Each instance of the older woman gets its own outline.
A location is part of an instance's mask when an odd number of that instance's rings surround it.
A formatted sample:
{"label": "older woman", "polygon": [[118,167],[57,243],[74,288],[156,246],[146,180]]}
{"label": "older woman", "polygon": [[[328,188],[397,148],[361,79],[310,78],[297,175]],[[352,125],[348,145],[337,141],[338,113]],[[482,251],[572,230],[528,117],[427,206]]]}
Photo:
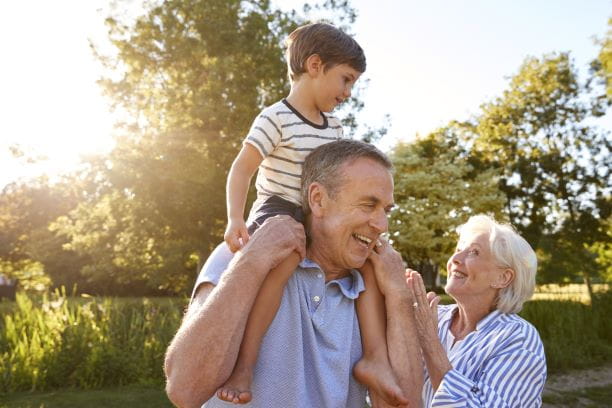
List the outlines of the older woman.
{"label": "older woman", "polygon": [[537,330],[529,323],[516,314],[533,294],[537,264],[536,256],[529,244],[508,225],[501,225],[488,216],[472,216],[459,230],[460,236],[456,250],[447,263],[448,278],[445,290],[457,303],[453,305],[438,306],[439,298],[432,292],[426,294],[422,279],[417,272],[410,270],[406,272],[409,291],[413,299],[419,341],[427,370],[422,395],[425,407],[541,407],[541,395],[546,377],[546,366],[543,346]]}

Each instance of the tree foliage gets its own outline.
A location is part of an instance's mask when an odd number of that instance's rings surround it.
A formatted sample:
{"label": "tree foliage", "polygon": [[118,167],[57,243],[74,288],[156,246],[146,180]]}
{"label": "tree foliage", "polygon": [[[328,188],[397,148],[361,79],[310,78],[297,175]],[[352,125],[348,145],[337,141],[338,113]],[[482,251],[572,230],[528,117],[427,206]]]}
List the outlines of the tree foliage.
{"label": "tree foliage", "polygon": [[[421,271],[429,269],[435,274],[435,265],[445,265],[456,244],[455,229],[472,215],[482,213],[490,213],[499,216],[506,198],[498,189],[499,170],[493,168],[481,171],[471,163],[466,151],[459,145],[458,128],[452,124],[410,144],[401,143],[393,149],[392,158],[395,168],[395,201],[397,206],[392,215],[390,225],[391,235],[395,245],[409,264]],[[435,283],[435,276],[430,276],[429,286]]]}
{"label": "tree foliage", "polygon": [[[70,240],[68,248],[91,260],[82,272],[92,281],[105,288],[111,281],[124,287],[143,284],[166,293],[177,293],[190,289],[198,266],[221,239],[225,221],[225,183],[229,168],[253,120],[262,108],[286,96],[289,91],[283,45],[285,36],[306,20],[295,12],[286,12],[275,9],[267,0],[180,0],[152,2],[143,15],[133,20],[111,15],[106,21],[116,54],[98,56],[108,70],[108,75],[99,82],[115,108],[125,114],[115,149],[106,160],[94,167],[106,185],[94,199],[88,200],[54,224],[54,231]],[[356,16],[347,2],[328,1],[321,6],[306,8],[317,13],[333,10],[334,19],[350,25]]]}
{"label": "tree foliage", "polygon": [[593,63],[593,68],[597,75],[599,75],[603,80],[606,86],[606,93],[608,101],[612,103],[612,17],[608,21],[608,29],[605,37],[601,42],[601,49],[597,59]]}
{"label": "tree foliage", "polygon": [[526,60],[502,96],[482,106],[482,113],[468,128],[473,148],[472,155],[490,166],[501,170],[500,188],[507,197],[506,211],[510,219],[534,247],[545,251],[550,255],[544,258],[541,271],[546,279],[561,279],[560,273],[568,277],[577,276],[581,271],[588,284],[592,256],[586,248],[595,242],[606,238],[599,225],[610,215],[611,172],[612,163],[610,134],[588,122],[592,117],[602,112],[600,100],[590,98],[586,85],[579,82],[577,72],[568,54],[562,53]]}

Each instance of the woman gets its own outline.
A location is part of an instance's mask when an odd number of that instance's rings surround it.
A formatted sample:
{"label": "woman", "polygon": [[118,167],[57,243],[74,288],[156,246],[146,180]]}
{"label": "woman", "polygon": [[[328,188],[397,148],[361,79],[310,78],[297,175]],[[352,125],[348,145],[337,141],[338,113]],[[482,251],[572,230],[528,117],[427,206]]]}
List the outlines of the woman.
{"label": "woman", "polygon": [[541,395],[546,377],[546,366],[543,345],[536,329],[516,314],[533,294],[537,264],[536,256],[529,244],[508,225],[501,225],[488,216],[478,215],[470,218],[459,230],[460,236],[456,251],[447,262],[448,278],[445,291],[456,301],[456,305],[438,306],[439,298],[432,292],[426,294],[422,279],[416,271],[407,270],[407,284],[412,297],[418,331],[418,337],[427,370],[422,396],[425,407],[541,407]]}

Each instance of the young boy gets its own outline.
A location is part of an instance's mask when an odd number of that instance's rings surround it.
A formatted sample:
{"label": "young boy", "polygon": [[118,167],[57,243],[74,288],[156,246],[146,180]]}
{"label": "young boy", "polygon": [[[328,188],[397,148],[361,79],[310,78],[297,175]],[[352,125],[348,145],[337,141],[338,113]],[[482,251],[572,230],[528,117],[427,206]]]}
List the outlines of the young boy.
{"label": "young boy", "polygon": [[[248,242],[250,234],[269,217],[284,213],[302,222],[300,192],[302,164],[308,153],[320,145],[339,139],[343,135],[340,121],[327,113],[351,96],[351,88],[365,70],[366,64],[363,51],[354,39],[329,24],[316,23],[300,27],[291,33],[287,41],[287,57],[291,88],[289,95],[284,99],[263,110],[255,120],[229,173],[227,185],[228,223],[224,238],[231,251],[235,252]],[[296,252],[269,273],[260,290],[250,313],[234,370],[227,382],[217,391],[217,396],[224,401],[244,404],[252,399],[250,388],[261,341],[278,310],[285,284],[299,263],[300,257]],[[354,376],[392,406],[407,403],[390,369],[385,338],[385,322],[384,299],[379,291],[373,271],[365,266],[361,272],[367,289],[356,301],[364,354],[354,369]],[[251,178],[259,169],[256,181],[257,197],[249,217],[250,224],[248,229],[243,217],[247,193]]]}

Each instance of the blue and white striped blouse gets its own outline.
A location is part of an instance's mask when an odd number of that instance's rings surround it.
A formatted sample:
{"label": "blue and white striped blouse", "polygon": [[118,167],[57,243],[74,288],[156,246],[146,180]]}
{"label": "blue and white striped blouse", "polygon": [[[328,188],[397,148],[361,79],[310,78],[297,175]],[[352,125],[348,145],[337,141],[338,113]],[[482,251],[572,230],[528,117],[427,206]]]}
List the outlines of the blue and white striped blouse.
{"label": "blue and white striped blouse", "polygon": [[456,304],[438,307],[438,334],[453,369],[446,373],[437,391],[434,392],[429,376],[425,372],[425,382],[422,395],[424,407],[486,407],[490,408],[503,407],[540,407],[542,390],[546,379],[546,365],[543,345],[536,329],[529,323],[515,314],[505,314],[496,310],[488,315],[479,322],[475,331],[471,332],[461,341],[452,346],[452,334],[449,329],[453,313],[457,308]]}

